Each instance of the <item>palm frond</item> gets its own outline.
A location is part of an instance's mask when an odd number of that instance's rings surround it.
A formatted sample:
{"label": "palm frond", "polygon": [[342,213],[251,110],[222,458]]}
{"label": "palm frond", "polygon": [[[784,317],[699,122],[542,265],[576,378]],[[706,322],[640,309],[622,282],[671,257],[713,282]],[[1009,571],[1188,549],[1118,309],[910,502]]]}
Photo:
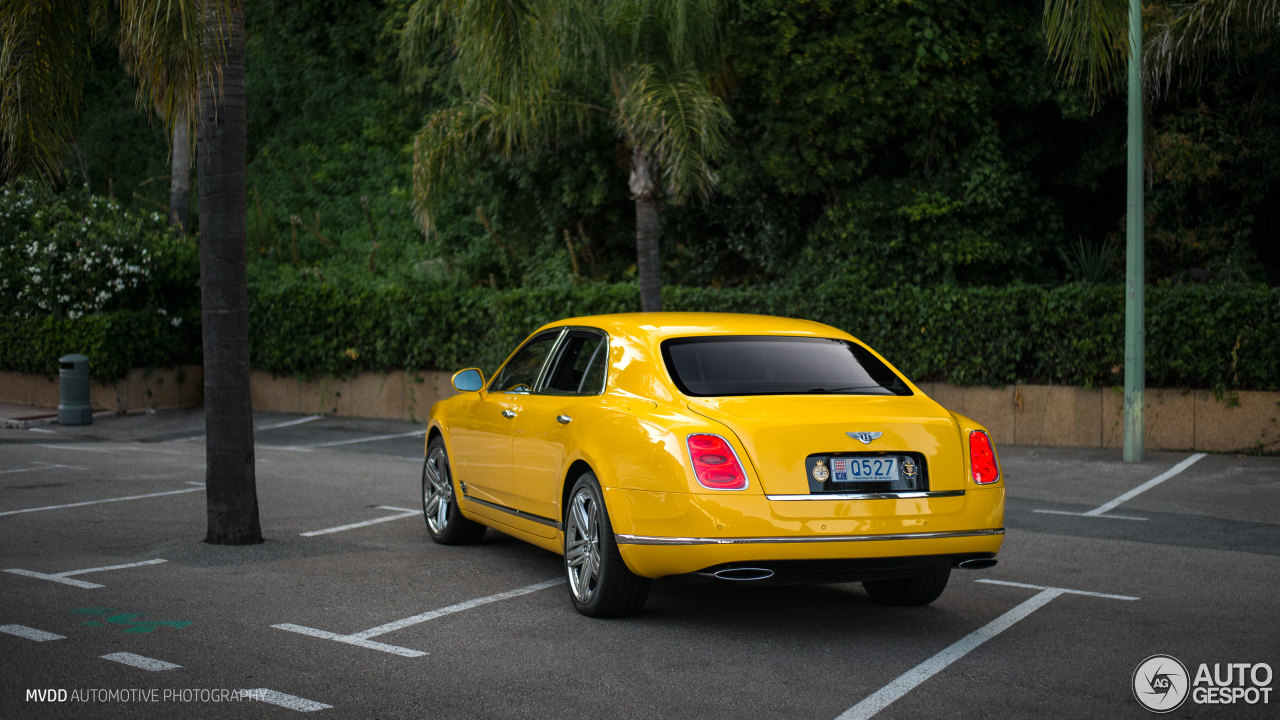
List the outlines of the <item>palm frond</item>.
{"label": "palm frond", "polygon": [[449,173],[470,150],[474,142],[477,125],[469,108],[445,108],[432,113],[426,124],[414,138],[413,185],[413,209],[424,229],[429,233],[433,226],[433,216],[437,210],[441,194],[440,189],[445,186]]}
{"label": "palm frond", "polygon": [[488,96],[482,96],[460,106],[438,110],[429,117],[427,123],[414,139],[414,212],[425,228],[430,229],[432,217],[449,174],[462,171],[468,163],[487,151],[495,150],[507,156],[552,143],[570,126],[585,126],[587,116],[603,109],[559,96],[551,96],[538,103],[502,103]]}
{"label": "palm frond", "polygon": [[421,90],[425,85],[429,74],[423,70],[447,25],[447,16],[445,12],[444,3],[439,0],[419,0],[409,7],[406,21],[401,33],[398,57],[402,77],[409,86]]}
{"label": "palm frond", "polygon": [[691,68],[666,73],[656,64],[634,64],[624,70],[617,114],[617,122],[634,147],[653,157],[659,163],[664,191],[678,203],[695,194],[709,197],[716,184],[714,161],[725,150],[731,119],[726,104],[709,86],[706,76]]}
{"label": "palm frond", "polygon": [[117,40],[122,60],[127,70],[137,80],[137,103],[140,108],[157,113],[169,129],[177,122],[195,123],[198,84],[207,81],[220,88],[217,70],[223,49],[206,43],[204,33],[206,12],[217,22],[225,22],[229,14],[229,5],[236,0],[117,0],[120,20]]}
{"label": "palm frond", "polygon": [[695,67],[703,70],[714,69],[722,62],[720,28],[721,1],[717,0],[615,0],[604,4],[601,10],[605,28],[619,56],[617,65],[631,63],[666,62],[675,67]]}
{"label": "palm frond", "polygon": [[560,47],[555,31],[556,19],[552,2],[532,0],[490,0],[482,3],[465,0],[417,0],[424,8],[415,8],[410,12],[424,18],[430,9],[434,24],[448,23],[452,31],[450,35],[463,90],[470,95],[486,95],[504,103],[536,103],[549,93],[558,76]]}
{"label": "palm frond", "polygon": [[1096,101],[1118,86],[1125,73],[1130,52],[1128,34],[1128,4],[1120,0],[1046,0],[1043,19],[1050,60],[1057,65],[1060,77],[1070,84],[1084,83],[1087,94]]}
{"label": "palm frond", "polygon": [[0,161],[0,176],[31,175],[48,179],[60,176],[65,151],[73,140],[72,127],[82,96],[92,33],[89,13],[80,1],[68,0],[34,3],[23,0],[0,0]]}
{"label": "palm frond", "polygon": [[229,17],[229,6],[242,0],[49,0],[41,3],[25,0],[0,0],[0,140],[4,174],[32,174],[50,179],[60,174],[62,157],[73,139],[71,127],[81,101],[91,38],[113,32],[126,66],[139,82],[138,104],[161,115],[168,127],[195,117],[196,87],[202,78],[220,84],[213,72],[221,49],[204,44],[202,30],[207,12],[219,21]]}
{"label": "palm frond", "polygon": [[1260,46],[1280,38],[1280,3],[1275,0],[1193,0],[1186,3],[1173,6],[1147,34],[1144,52],[1144,70],[1152,87],[1167,90],[1177,76],[1182,82],[1197,83],[1211,64],[1232,55],[1238,55],[1251,44]]}

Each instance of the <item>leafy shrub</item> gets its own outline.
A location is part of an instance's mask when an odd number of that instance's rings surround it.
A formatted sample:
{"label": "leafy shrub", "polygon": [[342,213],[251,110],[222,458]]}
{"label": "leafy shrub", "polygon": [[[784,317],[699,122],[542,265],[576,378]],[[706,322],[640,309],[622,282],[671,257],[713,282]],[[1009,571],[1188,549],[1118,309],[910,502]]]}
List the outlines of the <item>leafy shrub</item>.
{"label": "leafy shrub", "polygon": [[50,374],[57,370],[57,357],[74,351],[91,357],[93,376],[102,379],[118,378],[132,368],[200,361],[198,251],[195,241],[173,232],[162,215],[126,210],[115,202],[80,190],[57,194],[38,184],[11,184],[0,190],[0,306],[6,311],[0,322],[0,369]]}
{"label": "leafy shrub", "polygon": [[173,232],[162,214],[128,210],[112,200],[79,189],[58,194],[39,184],[13,184],[0,189],[0,252],[0,299],[10,314],[28,317],[52,315],[74,319],[101,312],[150,306],[176,325],[182,323],[182,309],[197,303],[198,251],[195,241]]}

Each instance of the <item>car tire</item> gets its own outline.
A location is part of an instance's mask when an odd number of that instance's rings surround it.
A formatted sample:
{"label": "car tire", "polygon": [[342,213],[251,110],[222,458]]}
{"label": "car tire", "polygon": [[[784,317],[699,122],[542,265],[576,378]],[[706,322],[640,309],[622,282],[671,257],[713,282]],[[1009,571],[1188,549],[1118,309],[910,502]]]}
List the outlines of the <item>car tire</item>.
{"label": "car tire", "polygon": [[634,614],[641,610],[647,598],[651,580],[635,574],[626,566],[618,550],[600,486],[594,474],[587,472],[578,478],[570,492],[564,519],[564,565],[571,599],[576,609],[584,615],[597,618],[620,617]]}
{"label": "car tire", "polygon": [[941,569],[911,577],[863,582],[864,588],[872,600],[883,605],[900,606],[913,606],[926,605],[937,599],[945,589],[949,578],[950,568]]}
{"label": "car tire", "polygon": [[472,544],[478,542],[485,532],[486,527],[464,517],[459,509],[456,496],[457,488],[453,480],[448,457],[442,438],[438,436],[429,441],[422,476],[422,500],[424,517],[430,537],[437,543],[448,545]]}

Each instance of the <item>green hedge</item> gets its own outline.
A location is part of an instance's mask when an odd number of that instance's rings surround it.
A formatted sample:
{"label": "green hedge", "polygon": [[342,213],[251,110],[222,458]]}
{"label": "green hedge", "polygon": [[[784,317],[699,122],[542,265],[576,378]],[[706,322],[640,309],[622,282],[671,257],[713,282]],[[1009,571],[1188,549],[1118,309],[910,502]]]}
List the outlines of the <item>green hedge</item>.
{"label": "green hedge", "polygon": [[[667,287],[663,297],[668,310],[754,312],[813,319],[847,330],[872,345],[915,381],[944,381],[962,385],[997,385],[1019,381],[1097,387],[1122,383],[1124,306],[1123,287],[1079,284],[1049,289],[1026,285],[996,288],[912,287],[863,291],[843,287],[729,289]],[[349,288],[300,275],[292,280],[256,280],[251,286],[251,355],[253,367],[288,376],[348,375],[362,371],[452,369],[475,365],[492,372],[515,345],[544,321],[575,315],[629,311],[639,306],[637,289],[629,284],[507,290],[391,285]],[[1147,289],[1147,385],[1154,387],[1280,390],[1280,289],[1261,287],[1219,288],[1192,286]],[[198,322],[194,309],[183,312],[181,324],[155,310],[115,311],[78,319],[0,317],[0,335],[19,340],[0,344],[0,369],[54,374],[58,356],[75,351],[91,356],[95,378],[121,377],[129,368],[200,362]]]}
{"label": "green hedge", "polygon": [[[804,289],[775,286],[750,290],[666,287],[663,299],[668,310],[752,312],[814,319],[847,330],[872,345],[916,381],[945,381],[963,385],[997,385],[1020,380],[1095,387],[1122,383],[1124,306],[1123,287],[1079,284],[1047,289],[1028,285],[997,288],[909,287],[865,291],[833,286]],[[253,366],[281,374],[347,374],[363,370],[454,369],[475,364],[491,372],[521,339],[543,322],[574,315],[627,311],[638,307],[638,292],[629,284],[510,290],[420,288],[392,286],[344,291],[332,284],[307,279],[254,285],[251,316]],[[1149,386],[1280,390],[1280,290],[1261,287],[1216,288],[1194,286],[1147,289],[1147,382]]]}
{"label": "green hedge", "polygon": [[201,357],[201,342],[198,310],[191,309],[179,314],[161,314],[154,309],[109,311],[73,319],[63,316],[23,317],[8,315],[0,318],[0,369],[33,374],[57,375],[59,357],[72,353],[80,353],[90,358],[90,370],[93,378],[104,381],[122,378],[130,369],[200,363]]}

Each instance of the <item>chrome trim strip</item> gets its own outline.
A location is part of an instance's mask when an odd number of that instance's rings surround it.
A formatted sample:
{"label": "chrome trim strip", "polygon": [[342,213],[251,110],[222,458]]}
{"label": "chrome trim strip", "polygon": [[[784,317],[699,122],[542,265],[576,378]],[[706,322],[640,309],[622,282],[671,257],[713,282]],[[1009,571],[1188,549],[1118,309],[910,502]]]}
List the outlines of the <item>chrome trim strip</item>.
{"label": "chrome trim strip", "polygon": [[982,530],[863,535],[786,537],[699,538],[689,537],[663,537],[616,534],[615,539],[618,544],[675,546],[700,545],[792,544],[797,543],[854,542],[908,540],[943,539],[1005,535],[1004,528]]}
{"label": "chrome trim strip", "polygon": [[948,491],[916,491],[857,493],[846,493],[842,494],[832,493],[820,493],[796,495],[767,495],[766,498],[771,501],[809,501],[832,500],[867,500],[890,499],[912,499],[954,497],[964,496],[966,491],[962,490],[952,490]]}
{"label": "chrome trim strip", "polygon": [[479,505],[497,510],[520,518],[547,526],[557,530],[562,530],[562,524],[557,521],[530,513],[488,501],[472,497],[464,493],[463,497],[469,502],[475,503]]}

